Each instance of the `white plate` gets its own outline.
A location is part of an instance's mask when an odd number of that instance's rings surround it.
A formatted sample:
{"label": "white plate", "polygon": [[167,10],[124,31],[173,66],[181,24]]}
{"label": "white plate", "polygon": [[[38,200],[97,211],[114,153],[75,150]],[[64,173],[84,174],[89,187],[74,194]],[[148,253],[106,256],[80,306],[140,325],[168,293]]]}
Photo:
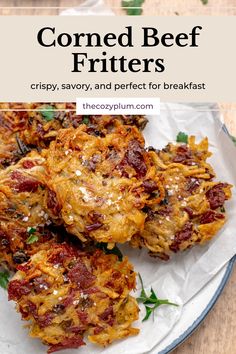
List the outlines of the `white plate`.
{"label": "white plate", "polygon": [[155,348],[147,354],[165,354],[169,353],[178,346],[186,340],[198,327],[206,317],[220,296],[224,288],[228,281],[233,269],[234,264],[236,260],[236,256],[234,256],[217,274],[203,289],[186,304],[184,305],[181,317],[178,322],[170,333]]}
{"label": "white plate", "polygon": [[[117,342],[108,348],[95,348],[90,344],[74,352],[84,354],[119,354],[166,354],[186,339],[205,317],[219,296],[225,284],[232,269],[233,261],[229,261],[236,252],[234,233],[236,225],[234,215],[236,205],[234,197],[228,204],[229,223],[211,243],[204,246],[186,251],[184,257],[180,254],[175,256],[166,264],[148,257],[145,251],[139,251],[127,248],[127,253],[137,272],[142,275],[147,291],[152,286],[160,298],[167,298],[171,301],[180,304],[185,303],[182,314],[181,315],[182,306],[176,307],[161,307],[157,310],[153,320],[141,323],[145,310],[141,305],[140,321],[134,325],[141,327],[140,336],[132,337],[125,341]],[[166,106],[162,116],[150,119],[150,124],[145,131],[147,144],[155,146],[158,142],[163,147],[167,140],[172,142],[178,131],[189,131],[198,136],[198,140],[203,136],[208,135],[211,143],[211,149],[214,153],[212,162],[216,165],[219,172],[219,180],[226,180],[235,184],[233,164],[233,157],[236,149],[222,130],[222,125],[212,113],[212,111],[202,112],[197,109],[176,104]],[[4,321],[0,322],[0,353],[7,354],[45,353],[45,347],[38,341],[28,338],[26,329],[22,328],[20,316],[15,313],[14,306],[12,302],[6,306],[7,300],[7,295],[0,291],[1,303],[0,310]],[[222,232],[227,238],[227,243],[223,241]],[[72,354],[72,350],[64,352],[65,353]]]}
{"label": "white plate", "polygon": [[[151,351],[147,354],[165,354],[169,353],[177,347],[187,339],[199,326],[206,317],[210,311],[213,307],[220,296],[224,288],[228,281],[233,269],[236,259],[236,254],[217,274],[205,287],[186,304],[183,307],[182,313],[180,319],[171,332]],[[222,128],[228,135],[229,133],[225,125]]]}

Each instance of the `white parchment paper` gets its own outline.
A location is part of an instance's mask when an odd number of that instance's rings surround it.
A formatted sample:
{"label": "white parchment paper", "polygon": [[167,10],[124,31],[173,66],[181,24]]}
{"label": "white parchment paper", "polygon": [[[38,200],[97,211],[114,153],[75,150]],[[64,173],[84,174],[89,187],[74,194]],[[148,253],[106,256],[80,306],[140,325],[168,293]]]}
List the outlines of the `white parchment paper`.
{"label": "white parchment paper", "polygon": [[[95,354],[99,353],[110,354],[145,354],[158,344],[171,330],[177,323],[181,315],[182,306],[191,298],[198,293],[231,258],[236,252],[236,207],[235,188],[233,188],[233,199],[226,204],[228,222],[219,234],[205,246],[198,246],[181,254],[176,255],[168,263],[148,257],[146,250],[134,250],[125,245],[121,247],[124,254],[128,255],[137,272],[141,273],[147,292],[151,285],[159,297],[168,299],[179,304],[179,307],[164,306],[157,310],[154,317],[143,323],[140,321],[144,316],[144,309],[141,305],[140,320],[135,324],[141,331],[138,336],[117,342],[107,348],[98,348],[90,343],[85,347],[75,350],[60,351],[64,354],[68,353]],[[222,123],[215,116],[214,112],[201,112],[192,107],[176,104],[170,104],[161,106],[161,116],[155,116],[149,117],[149,122],[144,132],[147,144],[159,148],[163,147],[170,141],[174,141],[178,132],[182,131],[196,135],[198,141],[208,135],[210,146],[210,151],[214,152],[210,160],[217,174],[219,180],[226,181],[236,185],[235,148],[232,142],[222,128]],[[30,339],[27,334],[27,329],[22,328],[23,322],[20,321],[20,316],[15,312],[13,303],[8,303],[6,292],[0,290],[0,301],[0,353],[9,354],[42,354],[46,352],[46,347],[36,340]],[[134,295],[138,296],[140,292],[140,283]]]}

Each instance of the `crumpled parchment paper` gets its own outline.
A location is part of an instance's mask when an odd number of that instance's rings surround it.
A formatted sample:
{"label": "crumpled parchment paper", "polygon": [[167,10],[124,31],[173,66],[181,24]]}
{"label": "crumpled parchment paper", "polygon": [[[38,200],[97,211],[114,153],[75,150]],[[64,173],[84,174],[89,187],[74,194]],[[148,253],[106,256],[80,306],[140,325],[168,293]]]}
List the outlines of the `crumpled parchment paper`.
{"label": "crumpled parchment paper", "polygon": [[[175,255],[168,263],[149,257],[145,250],[133,250],[127,245],[121,247],[124,254],[128,255],[135,268],[142,276],[147,293],[152,286],[160,298],[167,298],[171,301],[179,303],[180,307],[165,306],[161,307],[155,312],[155,316],[142,324],[141,320],[144,316],[145,309],[141,304],[140,320],[134,324],[142,330],[138,336],[119,341],[106,348],[98,348],[90,343],[85,347],[73,351],[73,353],[90,354],[102,353],[107,354],[145,354],[153,348],[169,333],[180,317],[182,306],[202,289],[230,259],[236,252],[236,207],[235,188],[233,188],[233,199],[226,204],[228,220],[225,226],[217,236],[205,246],[199,246],[180,254]],[[161,104],[161,116],[149,116],[149,122],[144,132],[147,146],[151,145],[157,148],[164,147],[169,141],[175,141],[176,136],[179,131],[184,131],[197,136],[197,141],[208,135],[210,148],[214,155],[209,159],[217,174],[217,180],[226,181],[236,185],[235,148],[228,136],[222,129],[222,124],[216,116],[215,111],[201,112],[195,107],[177,104]],[[42,354],[46,352],[46,348],[39,341],[28,338],[27,329],[24,329],[19,315],[15,312],[13,303],[8,303],[6,292],[0,291],[1,300],[0,311],[1,315],[0,328],[0,353],[9,354]],[[140,292],[140,283],[134,295],[138,296]],[[72,350],[67,350],[60,353],[72,354]]]}

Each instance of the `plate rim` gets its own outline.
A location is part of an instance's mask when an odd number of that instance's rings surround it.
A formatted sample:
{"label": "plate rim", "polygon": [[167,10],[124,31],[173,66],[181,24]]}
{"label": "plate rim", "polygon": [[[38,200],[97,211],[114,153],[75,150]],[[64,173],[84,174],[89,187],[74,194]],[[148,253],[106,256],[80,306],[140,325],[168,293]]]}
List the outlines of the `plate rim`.
{"label": "plate rim", "polygon": [[174,350],[193,334],[194,331],[200,326],[203,321],[207,316],[212,309],[219,298],[227,283],[232,273],[236,259],[236,255],[234,255],[227,264],[227,267],[223,277],[218,287],[214,293],[211,299],[208,303],[204,310],[202,312],[197,318],[183,333],[164,349],[158,352],[157,354],[167,354]]}
{"label": "plate rim", "polygon": [[[164,349],[157,353],[158,354],[168,354],[182,344],[185,340],[189,338],[193,333],[201,324],[211,310],[212,309],[219,298],[227,283],[232,273],[234,265],[236,261],[236,253],[229,261],[227,264],[227,267],[224,275],[219,285],[208,304],[202,312],[192,324],[183,333]],[[230,137],[230,135],[229,131],[224,123],[222,125],[222,129],[227,136]]]}

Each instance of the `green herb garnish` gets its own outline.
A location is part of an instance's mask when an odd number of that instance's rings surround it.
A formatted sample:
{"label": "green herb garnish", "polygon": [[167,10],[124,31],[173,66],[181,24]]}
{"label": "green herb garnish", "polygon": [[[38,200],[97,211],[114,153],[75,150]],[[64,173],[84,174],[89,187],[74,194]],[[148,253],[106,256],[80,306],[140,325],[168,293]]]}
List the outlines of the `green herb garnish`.
{"label": "green herb garnish", "polygon": [[8,284],[10,275],[9,272],[5,271],[4,272],[0,272],[0,286],[5,289],[7,289]]}
{"label": "green herb garnish", "polygon": [[208,4],[208,0],[201,0],[202,4],[204,5]]}
{"label": "green herb garnish", "polygon": [[45,106],[47,107],[42,108],[41,114],[46,121],[48,122],[53,120],[54,118],[54,108],[51,106]]}
{"label": "green herb garnish", "polygon": [[221,212],[224,213],[227,211],[225,209],[223,205],[220,209]]}
{"label": "green herb garnish", "polygon": [[231,138],[235,145],[236,145],[236,137],[232,136],[231,137]]}
{"label": "green herb garnish", "polygon": [[125,10],[128,16],[129,15],[141,15],[143,11],[142,6],[145,0],[122,0],[122,6]]}
{"label": "green herb garnish", "polygon": [[38,241],[38,239],[39,239],[37,235],[32,234],[32,235],[29,236],[26,241],[27,244],[32,244]]}
{"label": "green herb garnish", "polygon": [[36,228],[32,227],[31,227],[27,230],[30,235],[36,232]]}
{"label": "green herb garnish", "polygon": [[82,122],[82,124],[84,124],[88,125],[90,121],[89,122],[89,117],[88,116],[84,116]]}
{"label": "green herb garnish", "polygon": [[112,249],[108,249],[107,244],[107,243],[100,242],[102,243],[96,243],[97,248],[101,249],[105,254],[113,254],[117,255],[117,256],[120,262],[121,260],[122,262],[123,256],[121,252],[117,246],[115,245]]}
{"label": "green herb garnish", "polygon": [[37,228],[31,227],[29,229],[28,227],[28,231],[27,229],[29,235],[31,235],[27,238],[26,243],[29,244],[33,244],[33,243],[38,241],[38,239],[39,239],[37,235],[35,235],[36,229]]}
{"label": "green herb garnish", "polygon": [[152,313],[154,314],[155,309],[162,305],[167,305],[178,306],[177,304],[169,302],[167,299],[158,299],[152,287],[150,296],[148,296],[144,289],[143,283],[140,273],[139,275],[138,273],[142,288],[141,292],[140,297],[137,298],[137,301],[143,303],[145,307],[146,311],[146,314],[142,321],[142,322],[148,320],[150,316]]}
{"label": "green herb garnish", "polygon": [[187,145],[188,141],[188,136],[187,134],[183,132],[179,132],[176,139],[176,142],[179,142],[186,143]]}

